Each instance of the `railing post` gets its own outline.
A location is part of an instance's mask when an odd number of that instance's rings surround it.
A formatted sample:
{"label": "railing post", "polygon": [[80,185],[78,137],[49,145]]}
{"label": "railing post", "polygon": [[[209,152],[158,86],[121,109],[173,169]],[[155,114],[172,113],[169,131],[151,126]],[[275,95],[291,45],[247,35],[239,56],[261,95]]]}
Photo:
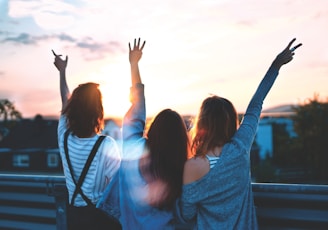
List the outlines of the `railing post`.
{"label": "railing post", "polygon": [[56,229],[59,230],[66,230],[67,228],[67,219],[66,221],[67,213],[67,204],[68,198],[66,186],[65,184],[54,184],[52,188],[52,192],[51,192],[55,199],[56,209]]}

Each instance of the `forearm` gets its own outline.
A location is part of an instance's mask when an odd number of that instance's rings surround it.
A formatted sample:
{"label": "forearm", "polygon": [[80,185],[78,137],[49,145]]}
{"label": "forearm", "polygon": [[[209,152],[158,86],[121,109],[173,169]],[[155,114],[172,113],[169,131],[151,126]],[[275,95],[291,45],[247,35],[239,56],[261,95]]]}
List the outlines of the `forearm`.
{"label": "forearm", "polygon": [[138,139],[143,136],[144,128],[145,128],[146,114],[145,102],[144,89],[144,85],[142,84],[136,84],[135,86],[131,87],[131,94],[130,92],[132,105],[131,106],[127,112],[124,117],[123,122],[122,132],[123,140]]}
{"label": "forearm", "polygon": [[141,83],[141,79],[140,74],[138,63],[132,63],[130,64],[131,68],[131,76],[132,86],[134,86],[139,83]]}
{"label": "forearm", "polygon": [[191,204],[187,205],[184,203],[183,203],[181,199],[178,199],[176,202],[176,207],[175,205],[174,213],[175,217],[178,221],[179,222],[184,224],[193,222],[197,213],[197,210],[196,205]]}
{"label": "forearm", "polygon": [[60,91],[62,103],[62,111],[66,105],[67,102],[70,94],[66,79],[66,74],[65,70],[61,71],[60,72]]}
{"label": "forearm", "polygon": [[251,106],[251,104],[258,103],[262,104],[268,93],[271,89],[279,73],[279,72],[281,65],[280,66],[273,62],[267,71],[265,75],[258,86],[256,91],[249,105]]}
{"label": "forearm", "polygon": [[246,148],[250,148],[253,141],[255,137],[262,108],[263,102],[267,94],[271,88],[275,80],[278,75],[278,70],[275,65],[271,65],[258,87],[247,108],[240,127],[233,138],[240,139]]}
{"label": "forearm", "polygon": [[284,65],[290,62],[293,58],[294,52],[297,47],[302,46],[299,44],[290,50],[290,48],[295,39],[293,39],[283,51],[279,53],[270,66],[264,77],[260,83],[248,106],[244,117],[241,125],[234,137],[238,139],[238,138],[242,139],[245,146],[250,148],[252,146],[246,146],[252,143],[255,137],[262,109],[263,102],[274,83],[279,73],[280,68]]}

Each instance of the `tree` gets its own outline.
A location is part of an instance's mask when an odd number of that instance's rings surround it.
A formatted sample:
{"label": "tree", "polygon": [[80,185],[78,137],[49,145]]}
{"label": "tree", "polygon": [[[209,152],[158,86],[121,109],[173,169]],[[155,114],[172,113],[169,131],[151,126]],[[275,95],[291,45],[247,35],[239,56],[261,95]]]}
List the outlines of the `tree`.
{"label": "tree", "polygon": [[15,107],[13,104],[13,103],[6,99],[0,99],[0,119],[2,118],[3,121],[6,122],[9,120],[14,120],[21,119],[22,117],[21,113],[15,109]]}
{"label": "tree", "polygon": [[16,109],[13,103],[6,99],[0,99],[0,121],[2,121],[2,124],[0,124],[0,141],[4,135],[5,136],[8,133],[10,128],[11,128],[15,125],[16,121],[21,119],[22,117],[21,113],[17,110]]}
{"label": "tree", "polygon": [[277,167],[282,168],[304,168],[304,164],[305,160],[303,155],[301,153],[302,146],[301,146],[297,137],[290,136],[286,129],[286,124],[275,123],[272,123],[273,135],[273,144],[274,148],[273,155],[273,162]]}
{"label": "tree", "polygon": [[299,144],[301,145],[300,154],[305,156],[306,167],[313,173],[314,178],[320,181],[324,181],[328,182],[328,169],[327,165],[328,159],[328,101],[320,102],[316,94],[313,99],[309,99],[308,103],[294,108],[296,114],[293,118],[294,124],[294,129],[298,136]]}

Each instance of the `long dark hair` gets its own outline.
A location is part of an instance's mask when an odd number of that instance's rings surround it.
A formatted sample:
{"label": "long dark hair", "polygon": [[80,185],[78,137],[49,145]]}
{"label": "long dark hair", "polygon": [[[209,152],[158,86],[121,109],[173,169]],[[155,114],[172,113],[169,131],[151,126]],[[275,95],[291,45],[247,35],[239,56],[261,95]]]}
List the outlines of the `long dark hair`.
{"label": "long dark hair", "polygon": [[198,115],[196,119],[196,124],[193,128],[192,133],[192,149],[195,156],[204,156],[208,151],[213,149],[216,147],[221,147],[230,140],[236,131],[238,127],[239,123],[238,119],[238,115],[232,103],[228,100],[224,98],[215,95],[205,99],[202,104]]}
{"label": "long dark hair", "polygon": [[80,84],[73,92],[62,112],[67,118],[67,124],[68,128],[72,131],[73,135],[80,137],[89,137],[96,133],[98,133],[103,129],[104,123],[103,117],[104,115],[103,111],[102,98],[101,92],[98,88],[99,85],[95,83],[86,83],[84,84]]}
{"label": "long dark hair", "polygon": [[189,138],[184,120],[182,118],[177,112],[169,109],[165,109],[158,114],[152,122],[146,135],[147,139],[148,155],[148,163],[143,170],[147,172],[147,177],[150,178],[150,182],[157,181],[155,182],[162,181],[165,185],[165,193],[162,198],[157,203],[152,205],[162,209],[169,209],[173,208],[176,198],[181,195],[182,187],[183,169],[189,153]]}

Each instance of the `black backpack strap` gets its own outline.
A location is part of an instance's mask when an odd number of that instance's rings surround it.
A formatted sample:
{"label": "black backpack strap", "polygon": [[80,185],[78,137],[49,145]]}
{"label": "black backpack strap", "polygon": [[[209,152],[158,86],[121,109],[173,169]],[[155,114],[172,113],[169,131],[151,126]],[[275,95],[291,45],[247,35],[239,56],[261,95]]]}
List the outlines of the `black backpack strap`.
{"label": "black backpack strap", "polygon": [[86,163],[79,178],[78,182],[75,189],[74,193],[72,197],[72,201],[74,202],[75,198],[79,192],[82,197],[87,203],[89,205],[93,205],[89,198],[86,197],[81,188],[82,185],[86,175],[93,160],[94,156],[95,156],[100,145],[103,140],[104,140],[105,136],[99,136],[94,146],[93,147],[92,151],[91,151]]}
{"label": "black backpack strap", "polygon": [[78,182],[77,183],[73,175],[73,170],[68,153],[67,138],[68,140],[69,130],[65,131],[64,144],[65,153],[68,164],[73,181],[76,187],[72,197],[71,204],[74,205],[74,200],[79,192],[82,197],[85,201],[86,201],[88,205],[93,205],[93,204],[90,200],[83,192],[81,188],[83,182],[95,155],[96,155],[98,149],[102,141],[104,140],[105,136],[99,136],[90,153],[86,163],[83,169],[79,178]]}
{"label": "black backpack strap", "polygon": [[67,142],[70,131],[71,130],[66,130],[64,137],[64,147],[66,158],[68,165],[71,175],[73,181],[76,186],[77,183],[74,176],[72,175],[74,175],[72,166],[70,160],[68,153],[68,147]]}

